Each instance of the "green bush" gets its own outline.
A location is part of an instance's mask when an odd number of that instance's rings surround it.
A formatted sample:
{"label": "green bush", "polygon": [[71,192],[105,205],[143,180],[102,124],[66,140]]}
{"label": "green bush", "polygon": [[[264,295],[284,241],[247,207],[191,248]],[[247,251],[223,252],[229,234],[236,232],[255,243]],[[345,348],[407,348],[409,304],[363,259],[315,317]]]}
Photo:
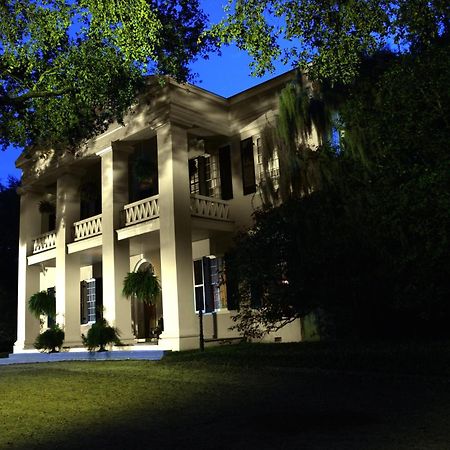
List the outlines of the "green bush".
{"label": "green bush", "polygon": [[99,352],[106,351],[105,345],[112,344],[121,345],[119,337],[119,333],[117,329],[113,327],[108,325],[108,323],[105,319],[101,319],[92,325],[87,334],[87,336],[82,335],[83,343],[88,350],[92,352],[99,348],[98,350]]}
{"label": "green bush", "polygon": [[61,350],[65,335],[64,331],[57,325],[55,325],[50,328],[38,336],[34,344],[34,347],[39,350],[48,350],[51,354],[57,352]]}

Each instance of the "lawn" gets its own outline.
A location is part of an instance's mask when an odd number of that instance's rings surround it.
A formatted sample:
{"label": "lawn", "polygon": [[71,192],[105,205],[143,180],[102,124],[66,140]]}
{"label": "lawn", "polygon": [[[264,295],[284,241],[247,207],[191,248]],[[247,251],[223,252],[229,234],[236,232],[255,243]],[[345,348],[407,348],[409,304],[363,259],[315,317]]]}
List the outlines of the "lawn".
{"label": "lawn", "polygon": [[445,343],[396,345],[376,344],[368,345],[316,344],[239,345],[210,349],[203,354],[192,352],[172,354],[160,362],[78,362],[9,366],[0,367],[0,449],[77,449],[81,448],[104,449],[361,449],[450,449],[450,346]]}

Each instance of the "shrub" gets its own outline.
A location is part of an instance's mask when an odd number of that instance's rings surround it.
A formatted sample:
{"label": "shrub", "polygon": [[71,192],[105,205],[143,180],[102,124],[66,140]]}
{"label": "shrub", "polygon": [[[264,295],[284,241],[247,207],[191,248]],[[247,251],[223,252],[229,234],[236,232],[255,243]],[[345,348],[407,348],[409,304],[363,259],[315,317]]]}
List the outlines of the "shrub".
{"label": "shrub", "polygon": [[108,323],[105,319],[101,319],[92,325],[87,334],[87,336],[82,335],[83,343],[87,349],[91,352],[95,351],[99,347],[98,352],[106,351],[105,345],[112,344],[121,345],[119,337],[119,333],[117,329],[113,327],[108,325]]}
{"label": "shrub", "polygon": [[50,328],[38,336],[34,344],[34,347],[39,350],[48,350],[50,354],[57,352],[61,350],[65,335],[64,331],[57,325],[55,325]]}

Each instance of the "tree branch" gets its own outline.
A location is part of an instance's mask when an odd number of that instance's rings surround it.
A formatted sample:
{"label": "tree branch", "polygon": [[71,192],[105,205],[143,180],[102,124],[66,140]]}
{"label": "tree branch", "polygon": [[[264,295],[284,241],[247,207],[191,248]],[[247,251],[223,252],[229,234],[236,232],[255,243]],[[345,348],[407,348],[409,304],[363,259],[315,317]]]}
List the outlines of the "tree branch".
{"label": "tree branch", "polygon": [[73,88],[66,88],[53,91],[30,91],[19,96],[7,96],[9,95],[0,96],[0,105],[15,104],[19,104],[24,103],[29,100],[35,98],[51,98],[60,96],[68,93],[74,90]]}

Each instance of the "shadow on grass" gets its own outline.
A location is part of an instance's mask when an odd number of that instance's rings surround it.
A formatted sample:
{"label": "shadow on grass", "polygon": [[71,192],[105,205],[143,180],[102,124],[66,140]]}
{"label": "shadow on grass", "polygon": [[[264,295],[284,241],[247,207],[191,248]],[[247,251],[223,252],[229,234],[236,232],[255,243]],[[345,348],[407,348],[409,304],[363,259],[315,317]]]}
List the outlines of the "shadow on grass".
{"label": "shadow on grass", "polygon": [[[340,353],[321,346],[310,347],[276,346],[227,349],[220,349],[214,352],[177,354],[158,363],[127,362],[67,363],[11,370],[11,387],[15,390],[18,378],[23,377],[22,390],[15,395],[27,395],[27,383],[40,379],[48,383],[36,396],[38,402],[44,398],[46,389],[57,389],[52,402],[36,410],[45,428],[32,428],[27,422],[29,417],[19,411],[6,423],[22,428],[21,435],[14,442],[3,442],[4,447],[18,450],[41,449],[184,449],[246,450],[251,449],[366,449],[399,450],[416,448],[443,450],[449,442],[450,392],[447,379],[443,377],[404,376],[397,373],[399,364],[389,373],[365,373],[365,369],[384,362],[386,368],[394,358],[388,358],[376,348],[370,351],[366,349],[359,360],[348,349]],[[82,410],[77,404],[77,397],[88,395]],[[327,367],[346,368],[346,372],[329,371]],[[417,364],[415,357],[406,373]],[[363,369],[360,373],[353,372],[354,367]],[[55,421],[54,426],[47,426],[49,420]],[[390,350],[389,354],[395,358],[398,354]],[[6,380],[0,372],[0,382]]]}

